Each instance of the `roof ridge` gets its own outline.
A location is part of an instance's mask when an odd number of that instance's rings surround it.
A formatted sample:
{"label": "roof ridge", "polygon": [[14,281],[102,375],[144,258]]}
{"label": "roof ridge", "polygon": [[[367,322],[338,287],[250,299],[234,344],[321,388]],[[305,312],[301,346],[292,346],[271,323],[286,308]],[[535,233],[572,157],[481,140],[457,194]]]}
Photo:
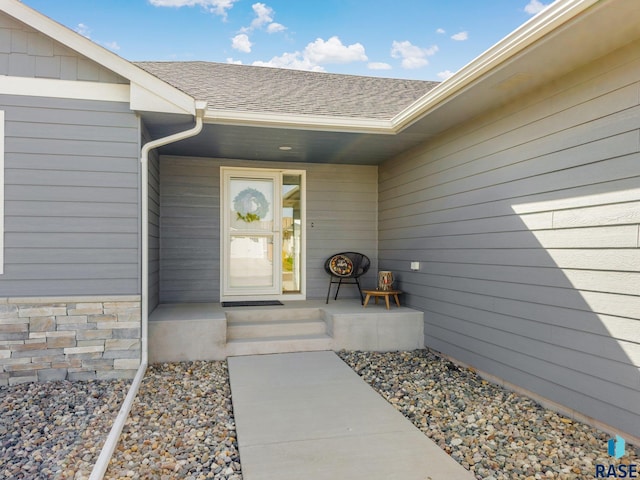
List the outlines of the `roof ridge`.
{"label": "roof ridge", "polygon": [[269,66],[241,64],[200,60],[186,60],[182,61],[164,60],[142,60],[140,61],[130,61],[135,65],[150,64],[179,65],[194,64],[220,66],[220,67],[229,68],[262,69],[280,72],[290,72],[294,75],[304,75],[333,76],[341,78],[353,78],[370,79],[384,81],[392,81],[413,83],[420,84],[430,84],[437,85],[442,81],[413,79],[409,79],[394,77],[366,75],[344,73],[326,72]]}

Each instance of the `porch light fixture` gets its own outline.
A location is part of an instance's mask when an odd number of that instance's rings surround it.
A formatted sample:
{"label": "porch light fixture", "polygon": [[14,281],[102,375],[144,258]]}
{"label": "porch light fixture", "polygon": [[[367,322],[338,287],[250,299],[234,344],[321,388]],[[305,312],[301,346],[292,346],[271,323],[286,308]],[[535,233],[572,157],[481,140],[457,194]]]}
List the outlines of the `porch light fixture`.
{"label": "porch light fixture", "polygon": [[279,150],[285,151],[289,151],[292,150],[292,147],[290,146],[283,145],[279,147]]}

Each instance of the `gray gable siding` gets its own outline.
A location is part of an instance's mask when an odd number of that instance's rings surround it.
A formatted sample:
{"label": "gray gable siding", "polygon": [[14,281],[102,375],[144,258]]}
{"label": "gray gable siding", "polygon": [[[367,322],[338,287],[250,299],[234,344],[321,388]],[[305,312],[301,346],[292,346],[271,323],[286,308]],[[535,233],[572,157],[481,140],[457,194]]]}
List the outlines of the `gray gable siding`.
{"label": "gray gable siding", "polygon": [[[279,168],[307,170],[307,298],[322,298],[326,296],[329,278],[324,270],[324,261],[333,253],[351,250],[360,251],[370,256],[373,266],[364,282],[369,286],[374,286],[377,266],[377,167],[367,166],[285,163],[258,162],[218,159],[160,156],[160,303],[189,302],[211,302],[219,300],[220,248],[220,166],[264,168]],[[341,288],[341,297],[357,296],[357,290],[351,286]]]}
{"label": "gray gable siding", "polygon": [[0,14],[0,75],[37,78],[47,78],[65,80],[91,81],[107,83],[120,83],[129,84],[127,80],[94,62],[80,55],[41,33],[1,12]]}
{"label": "gray gable siding", "polygon": [[[380,267],[396,271],[408,305],[425,311],[425,344],[468,364],[626,432],[640,433],[640,130],[640,44],[636,43],[513,103],[446,134],[416,150],[380,166],[379,215]],[[420,272],[410,272],[409,261],[421,261]]]}
{"label": "gray gable siding", "polygon": [[139,135],[138,118],[128,110],[128,104],[35,97],[0,96],[0,109],[5,110],[5,269],[0,278],[0,296],[27,296],[139,294]]}

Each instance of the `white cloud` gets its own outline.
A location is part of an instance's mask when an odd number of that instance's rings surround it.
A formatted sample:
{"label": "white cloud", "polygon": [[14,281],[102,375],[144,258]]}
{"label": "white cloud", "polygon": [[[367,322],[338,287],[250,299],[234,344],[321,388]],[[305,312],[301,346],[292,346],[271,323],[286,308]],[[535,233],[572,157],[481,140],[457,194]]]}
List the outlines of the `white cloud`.
{"label": "white cloud", "polygon": [[368,64],[368,68],[372,70],[388,70],[392,69],[392,66],[387,63],[381,62],[371,62]]}
{"label": "white cloud", "polygon": [[243,64],[242,60],[236,60],[231,57],[229,57],[226,59],[226,63],[228,64],[232,64],[241,65]]}
{"label": "white cloud", "polygon": [[104,42],[103,45],[110,50],[115,51],[117,51],[121,48],[116,41],[111,41],[113,42]]}
{"label": "white cloud", "polygon": [[259,61],[254,61],[251,65],[261,66],[302,70],[321,72],[326,71],[322,66],[315,64],[305,57],[299,52],[294,52],[292,53],[285,53],[278,57],[274,57],[267,62]]}
{"label": "white cloud", "polygon": [[391,54],[392,58],[402,59],[401,66],[406,69],[416,69],[428,65],[427,57],[432,56],[438,51],[438,47],[435,45],[428,48],[422,48],[414,45],[407,41],[399,42],[393,40]]}
{"label": "white cloud", "polygon": [[367,57],[363,46],[358,43],[346,46],[342,43],[338,37],[334,36],[325,41],[319,38],[315,41],[308,44],[303,51],[287,52],[268,61],[254,61],[252,65],[322,72],[326,71],[322,65],[332,63],[348,63],[358,61],[366,61]]}
{"label": "white cloud", "polygon": [[549,4],[544,4],[542,3],[538,0],[530,0],[528,4],[524,7],[524,11],[530,15],[534,15],[540,12],[545,9],[548,5]]}
{"label": "white cloud", "polygon": [[444,34],[447,32],[442,28],[438,28],[436,31],[436,33],[440,34]]}
{"label": "white cloud", "polygon": [[443,80],[445,80],[449,78],[454,75],[454,72],[453,72],[449,70],[447,70],[437,73],[437,76]]}
{"label": "white cloud", "polygon": [[81,35],[85,37],[90,39],[91,30],[90,29],[86,24],[80,23],[79,23],[74,30]]}
{"label": "white cloud", "polygon": [[273,21],[275,13],[272,8],[263,3],[256,3],[251,6],[256,16],[248,27],[241,27],[240,32],[249,33],[255,30],[261,29],[266,26],[266,31],[269,33],[275,33],[286,30],[285,26],[279,23]]}
{"label": "white cloud", "polygon": [[248,35],[256,29],[263,29],[266,25],[266,31],[270,34],[280,32],[286,30],[285,26],[279,23],[273,22],[273,18],[275,14],[274,10],[270,7],[263,3],[258,2],[252,5],[255,16],[251,23],[248,27],[242,27],[239,34],[234,37],[232,43],[233,48],[247,53],[251,51],[252,44]]}
{"label": "white cloud", "polygon": [[318,37],[314,42],[308,44],[305,48],[304,53],[304,57],[308,59],[315,64],[340,63],[340,64],[349,63],[357,61],[365,61],[368,59],[363,45],[359,43],[345,46],[337,36],[333,36],[326,41]]}
{"label": "white cloud", "polygon": [[247,53],[251,52],[251,48],[252,44],[249,38],[246,34],[239,34],[232,38],[232,48],[243,52]]}
{"label": "white cloud", "polygon": [[458,41],[464,41],[468,39],[468,32],[464,31],[462,31],[460,32],[455,34],[451,36],[452,39]]}
{"label": "white cloud", "polygon": [[263,3],[256,3],[251,6],[256,16],[252,22],[250,28],[253,29],[259,28],[264,25],[272,22],[274,12],[272,8],[267,6]]}
{"label": "white cloud", "polygon": [[268,33],[275,33],[286,30],[285,26],[279,23],[273,22],[268,25],[267,30]]}
{"label": "white cloud", "polygon": [[232,8],[233,4],[239,0],[149,0],[150,4],[157,7],[173,7],[178,8],[188,6],[188,7],[199,6],[203,7],[208,11],[217,15],[221,16],[226,19],[227,11]]}
{"label": "white cloud", "polygon": [[[83,23],[79,23],[75,28],[75,32],[85,37],[91,41],[91,31],[90,27]],[[116,41],[107,42],[103,42],[96,40],[93,41],[96,43],[98,43],[112,51],[117,51],[121,48]]]}

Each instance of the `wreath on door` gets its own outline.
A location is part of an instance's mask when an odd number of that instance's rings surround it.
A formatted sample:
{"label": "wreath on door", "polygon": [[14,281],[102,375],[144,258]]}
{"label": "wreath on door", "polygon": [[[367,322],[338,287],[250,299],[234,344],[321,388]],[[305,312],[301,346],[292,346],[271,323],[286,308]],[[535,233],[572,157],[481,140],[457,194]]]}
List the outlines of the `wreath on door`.
{"label": "wreath on door", "polygon": [[264,195],[259,191],[253,188],[246,188],[237,195],[233,202],[235,212],[236,210],[237,219],[249,223],[260,220],[265,217],[269,209],[269,204]]}

